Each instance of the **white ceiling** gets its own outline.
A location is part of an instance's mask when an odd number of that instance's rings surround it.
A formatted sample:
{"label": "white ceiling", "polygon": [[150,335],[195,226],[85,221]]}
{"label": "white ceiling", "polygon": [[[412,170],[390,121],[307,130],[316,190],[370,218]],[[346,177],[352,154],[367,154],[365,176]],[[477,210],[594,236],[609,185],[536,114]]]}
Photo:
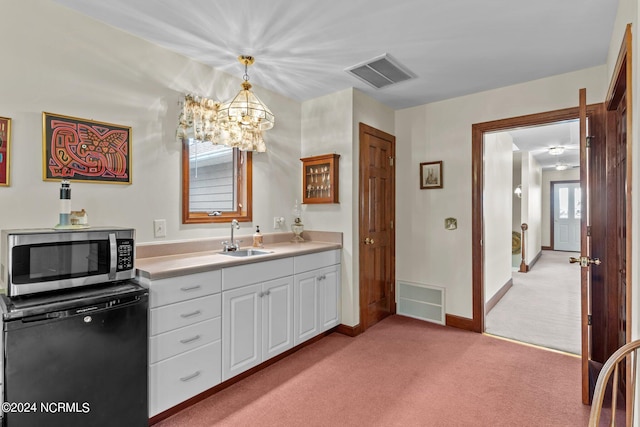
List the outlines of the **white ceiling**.
{"label": "white ceiling", "polygon": [[[579,122],[577,119],[540,126],[521,128],[508,131],[513,139],[514,146],[520,151],[525,152],[531,152],[543,169],[553,169],[557,163],[566,164],[571,168],[579,167]],[[564,147],[565,149],[563,153],[559,155],[551,155],[547,150],[552,147]]]}
{"label": "white ceiling", "polygon": [[[244,70],[235,58],[241,54],[255,55],[257,63],[248,70],[251,82],[299,101],[303,101],[354,86],[395,110],[595,66],[605,63],[618,2],[614,0],[326,0],[318,1],[292,0],[52,0],[94,18],[176,52],[240,77]],[[346,73],[344,69],[385,53],[389,54],[414,73],[418,78],[381,89],[375,89]]]}

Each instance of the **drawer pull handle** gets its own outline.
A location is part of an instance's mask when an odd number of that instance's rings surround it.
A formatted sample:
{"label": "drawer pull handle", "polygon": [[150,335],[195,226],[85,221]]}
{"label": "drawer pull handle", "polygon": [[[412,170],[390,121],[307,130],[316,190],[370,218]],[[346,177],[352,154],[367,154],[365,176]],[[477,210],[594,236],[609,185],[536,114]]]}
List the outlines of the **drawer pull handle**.
{"label": "drawer pull handle", "polygon": [[183,344],[187,344],[198,340],[201,338],[201,335],[196,335],[196,336],[189,338],[181,340],[179,341]]}
{"label": "drawer pull handle", "polygon": [[322,275],[318,277],[318,280],[324,280],[326,279],[326,275]]}
{"label": "drawer pull handle", "polygon": [[181,290],[186,292],[201,289],[201,285],[197,285],[193,286],[187,287],[182,287],[180,288]]}
{"label": "drawer pull handle", "polygon": [[179,315],[183,318],[188,318],[200,315],[201,314],[201,310],[197,310],[195,311],[190,313],[186,313]]}
{"label": "drawer pull handle", "polygon": [[196,372],[190,375],[180,378],[180,381],[185,382],[189,381],[199,376],[200,376],[201,372],[200,371],[196,371]]}

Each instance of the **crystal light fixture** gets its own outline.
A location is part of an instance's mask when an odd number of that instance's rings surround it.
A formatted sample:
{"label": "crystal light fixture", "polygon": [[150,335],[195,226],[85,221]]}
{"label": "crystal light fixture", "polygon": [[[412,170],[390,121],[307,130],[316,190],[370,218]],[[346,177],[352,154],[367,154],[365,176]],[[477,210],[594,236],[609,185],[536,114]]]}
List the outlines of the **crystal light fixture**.
{"label": "crystal light fixture", "polygon": [[274,125],[275,121],[274,115],[264,103],[250,90],[252,86],[248,80],[247,68],[255,62],[254,57],[242,55],[237,58],[245,67],[245,72],[243,76],[242,89],[233,99],[220,105],[217,116],[217,124],[219,128],[221,142],[226,145],[239,148],[239,150],[265,152],[266,148],[262,135],[264,131],[271,129]]}
{"label": "crystal light fixture", "polygon": [[569,168],[569,164],[559,163],[557,165],[556,163],[555,169],[559,171],[567,170]]}
{"label": "crystal light fixture", "polygon": [[563,154],[565,150],[565,147],[559,146],[555,146],[557,147],[551,147],[548,149],[548,153],[555,156]]}

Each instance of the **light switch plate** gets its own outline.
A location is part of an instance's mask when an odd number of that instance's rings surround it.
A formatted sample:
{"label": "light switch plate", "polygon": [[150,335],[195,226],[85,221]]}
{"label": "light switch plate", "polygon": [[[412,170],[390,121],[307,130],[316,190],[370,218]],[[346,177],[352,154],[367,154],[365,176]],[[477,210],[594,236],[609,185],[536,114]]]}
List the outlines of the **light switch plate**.
{"label": "light switch plate", "polygon": [[158,219],[153,221],[154,229],[154,236],[155,238],[166,237],[166,220],[164,219]]}

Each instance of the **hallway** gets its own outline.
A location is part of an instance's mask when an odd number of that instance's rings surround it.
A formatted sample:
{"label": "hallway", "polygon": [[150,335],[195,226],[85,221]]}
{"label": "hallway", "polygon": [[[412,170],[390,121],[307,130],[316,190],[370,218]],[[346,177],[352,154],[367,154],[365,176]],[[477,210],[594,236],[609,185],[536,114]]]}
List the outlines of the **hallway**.
{"label": "hallway", "polygon": [[529,273],[513,272],[513,286],[507,293],[485,317],[485,333],[579,355],[581,346],[580,323],[580,269],[568,262],[570,256],[578,256],[575,253],[543,250],[540,258]]}

